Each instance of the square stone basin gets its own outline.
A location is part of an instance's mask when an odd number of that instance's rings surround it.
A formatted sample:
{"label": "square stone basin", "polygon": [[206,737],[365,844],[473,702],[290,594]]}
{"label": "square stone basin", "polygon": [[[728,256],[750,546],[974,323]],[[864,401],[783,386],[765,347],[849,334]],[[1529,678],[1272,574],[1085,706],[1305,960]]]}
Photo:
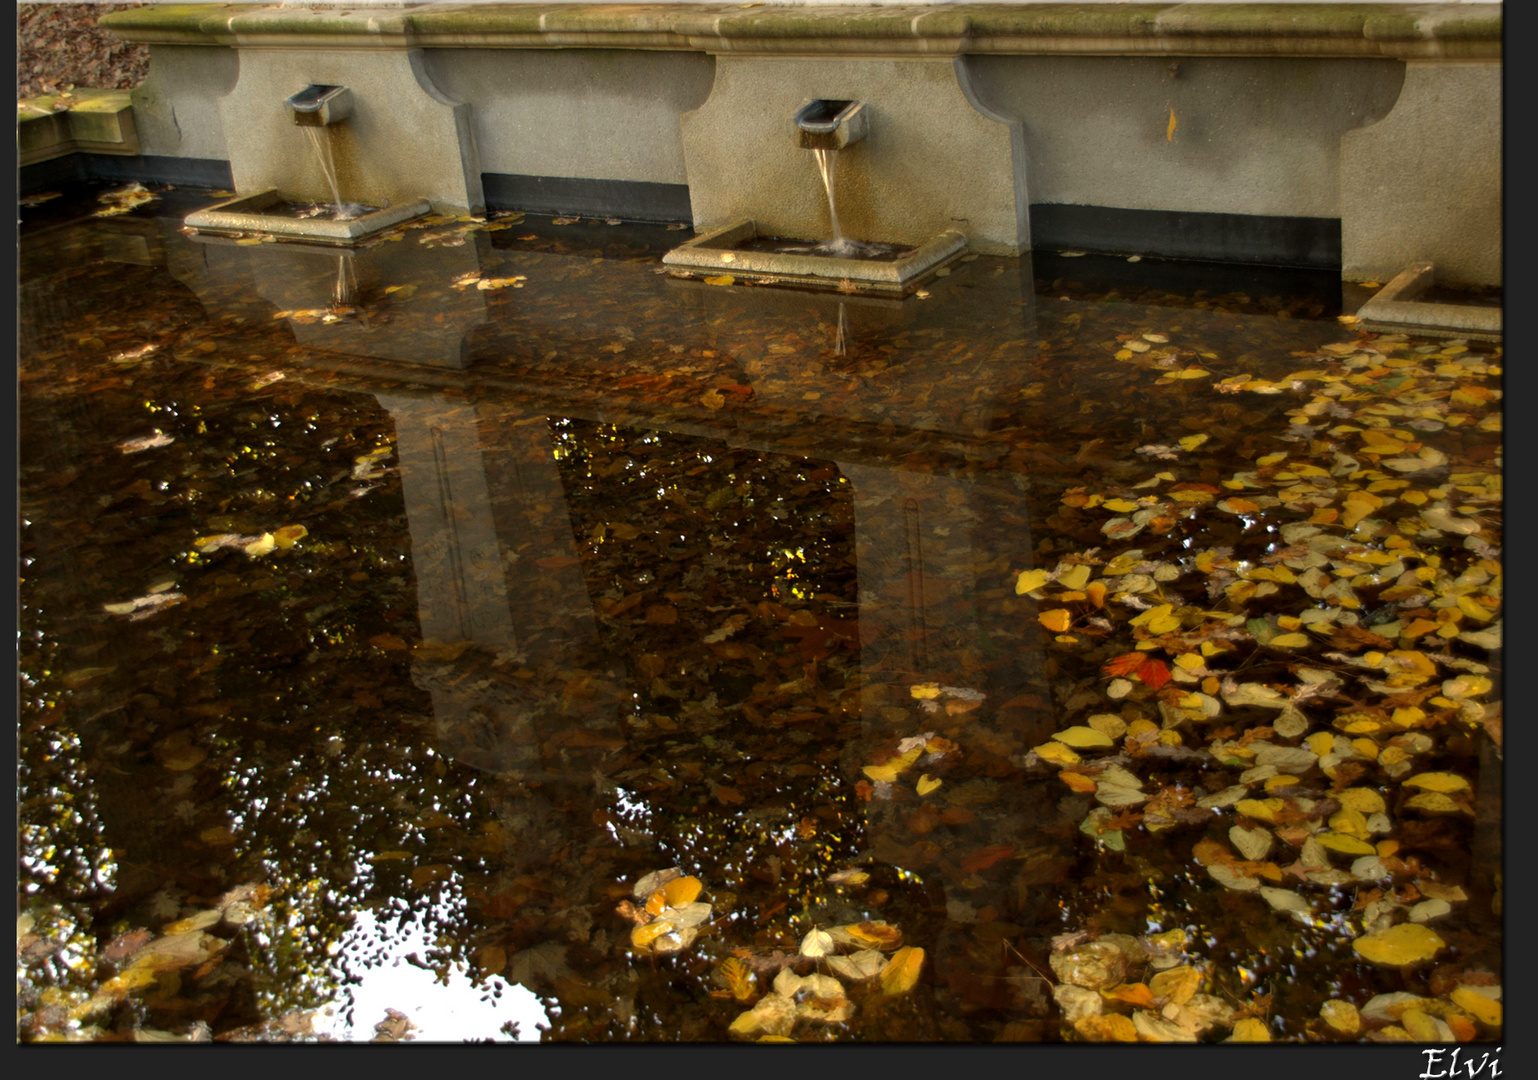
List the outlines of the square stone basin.
{"label": "square stone basin", "polygon": [[419,199],[393,206],[368,210],[350,219],[303,218],[282,211],[293,205],[274,188],[250,195],[238,196],[188,215],[183,221],[186,226],[198,232],[219,235],[255,234],[272,235],[278,238],[334,246],[355,245],[393,226],[428,213],[432,208],[427,200]]}
{"label": "square stone basin", "polygon": [[1440,295],[1435,288],[1434,264],[1425,262],[1413,264],[1397,275],[1358,310],[1357,314],[1364,329],[1380,332],[1402,332],[1435,337],[1501,341],[1503,328],[1502,309],[1499,305],[1458,302],[1454,294]]}
{"label": "square stone basin", "polygon": [[870,295],[906,296],[942,267],[956,260],[966,250],[966,236],[949,229],[914,248],[892,250],[889,254],[872,257],[845,257],[808,251],[777,251],[756,249],[753,244],[761,239],[755,221],[749,220],[705,232],[667,253],[662,262],[675,277],[729,275],[740,281]]}

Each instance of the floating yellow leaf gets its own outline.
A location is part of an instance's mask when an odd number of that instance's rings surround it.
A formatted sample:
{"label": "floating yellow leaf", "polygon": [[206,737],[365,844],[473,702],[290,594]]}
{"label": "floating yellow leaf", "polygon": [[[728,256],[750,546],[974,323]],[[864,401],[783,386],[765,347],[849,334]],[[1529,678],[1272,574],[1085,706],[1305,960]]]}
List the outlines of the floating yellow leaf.
{"label": "floating yellow leaf", "polygon": [[899,772],[898,768],[889,764],[877,766],[866,766],[861,770],[869,779],[879,782],[892,783],[896,781]]}
{"label": "floating yellow leaf", "polygon": [[1429,772],[1416,775],[1404,781],[1404,786],[1418,788],[1432,792],[1447,793],[1471,789],[1468,779],[1456,774],[1445,772]]}
{"label": "floating yellow leaf", "polygon": [[1091,568],[1085,564],[1075,564],[1062,571],[1057,578],[1058,584],[1068,590],[1082,590],[1088,582],[1091,572]]}
{"label": "floating yellow leaf", "polygon": [[934,778],[925,773],[921,775],[915,786],[916,793],[921,797],[926,796],[940,787],[942,783],[941,779]]}
{"label": "floating yellow leaf", "polygon": [[704,280],[705,284],[719,286],[728,286],[734,284],[735,278],[730,275],[720,275],[718,276],[706,277]]}
{"label": "floating yellow leaf", "polygon": [[1501,1002],[1486,996],[1467,986],[1460,986],[1452,991],[1449,996],[1452,1002],[1484,1024],[1494,1027],[1501,1027],[1503,1020],[1503,1007]]}
{"label": "floating yellow leaf", "polygon": [[278,547],[274,534],[269,532],[244,545],[243,550],[252,557],[258,557],[268,554]]}
{"label": "floating yellow leaf", "polygon": [[717,389],[710,389],[701,394],[701,402],[709,408],[715,410],[722,408],[725,403],[725,396]]}
{"label": "floating yellow leaf", "polygon": [[842,928],[856,943],[884,951],[889,951],[898,947],[902,941],[901,931],[896,927],[883,922],[865,922],[846,926]]}
{"label": "floating yellow leaf", "polygon": [[1055,633],[1061,633],[1066,631],[1071,623],[1072,615],[1067,609],[1055,609],[1038,614],[1038,619],[1042,626]]}
{"label": "floating yellow leaf", "polygon": [[924,958],[924,950],[918,947],[904,946],[895,953],[879,973],[878,979],[882,992],[890,997],[905,993],[915,985],[919,977]]}
{"label": "floating yellow leaf", "polygon": [[1148,986],[1155,997],[1166,997],[1176,1005],[1182,1005],[1189,1001],[1201,986],[1203,976],[1200,970],[1187,965],[1156,973],[1149,981]]}
{"label": "floating yellow leaf", "polygon": [[1346,1036],[1355,1036],[1361,1027],[1361,1018],[1358,1010],[1353,1003],[1336,999],[1325,1002],[1320,1011],[1320,1016],[1329,1027]]}
{"label": "floating yellow leaf", "polygon": [[1439,792],[1424,792],[1413,796],[1406,801],[1406,807],[1430,812],[1444,813],[1459,812],[1462,808],[1447,795]]}
{"label": "floating yellow leaf", "polygon": [[635,927],[631,933],[631,941],[633,946],[642,950],[650,950],[655,940],[662,935],[672,932],[674,928],[670,921],[663,919],[657,919]]}
{"label": "floating yellow leaf", "polygon": [[1051,572],[1044,569],[1022,570],[1017,577],[1015,587],[1016,595],[1022,595],[1040,589],[1051,579]]}
{"label": "floating yellow leaf", "polygon": [[1340,832],[1326,832],[1315,835],[1315,838],[1319,844],[1327,849],[1350,855],[1372,855],[1377,853],[1377,849],[1371,844],[1362,839]]}
{"label": "floating yellow leaf", "polygon": [[1336,793],[1333,797],[1345,807],[1366,815],[1385,811],[1386,805],[1382,795],[1376,791],[1366,788],[1350,788]]}
{"label": "floating yellow leaf", "polygon": [[1210,437],[1206,434],[1195,434],[1178,439],[1179,444],[1185,451],[1193,451],[1207,441]]}
{"label": "floating yellow leaf", "polygon": [[1130,1018],[1118,1013],[1083,1016],[1074,1021],[1074,1028],[1077,1033],[1087,1040],[1098,1042],[1121,1042],[1134,1043],[1140,1040],[1135,1026]]}
{"label": "floating yellow leaf", "polygon": [[1279,634],[1268,641],[1268,646],[1277,648],[1292,649],[1306,647],[1311,641],[1306,634],[1298,632]]}
{"label": "floating yellow leaf", "polygon": [[1117,498],[1113,498],[1105,501],[1102,505],[1106,508],[1118,513],[1126,513],[1134,511],[1139,508],[1137,503],[1125,499]]}
{"label": "floating yellow leaf", "polygon": [[1264,1022],[1254,1017],[1246,1017],[1235,1024],[1229,1042],[1270,1042],[1270,1033]]}
{"label": "floating yellow leaf", "polygon": [[1353,943],[1354,950],[1370,962],[1394,965],[1408,964],[1432,958],[1446,943],[1432,930],[1422,924],[1404,923],[1356,939]]}
{"label": "floating yellow leaf", "polygon": [[1044,760],[1063,765],[1071,765],[1078,764],[1081,760],[1079,755],[1062,743],[1052,741],[1034,748],[1034,752]]}
{"label": "floating yellow leaf", "polygon": [[914,699],[927,700],[938,698],[942,690],[938,683],[923,683],[910,686],[910,694]]}
{"label": "floating yellow leaf", "polygon": [[277,547],[284,550],[291,549],[297,541],[308,535],[308,531],[304,525],[290,525],[279,528],[272,534]]}
{"label": "floating yellow leaf", "polygon": [[1175,113],[1171,105],[1169,113],[1169,117],[1166,132],[1167,141],[1172,141],[1176,129],[1177,123]]}
{"label": "floating yellow leaf", "polygon": [[1239,814],[1264,821],[1275,821],[1278,813],[1284,808],[1285,804],[1281,798],[1269,798],[1264,800],[1246,799],[1238,801],[1235,805],[1235,809]]}
{"label": "floating yellow leaf", "polygon": [[1367,820],[1364,813],[1346,806],[1329,817],[1328,823],[1330,828],[1336,831],[1365,841],[1368,835]]}
{"label": "floating yellow leaf", "polygon": [[1074,726],[1053,734],[1053,739],[1066,745],[1082,749],[1114,746],[1114,742],[1102,732],[1087,726]]}

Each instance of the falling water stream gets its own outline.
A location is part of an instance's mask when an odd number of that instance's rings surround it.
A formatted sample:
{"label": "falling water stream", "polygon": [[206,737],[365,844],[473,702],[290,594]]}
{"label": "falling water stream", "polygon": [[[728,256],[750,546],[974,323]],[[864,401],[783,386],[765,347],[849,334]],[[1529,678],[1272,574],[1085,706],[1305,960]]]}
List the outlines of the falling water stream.
{"label": "falling water stream", "polygon": [[332,193],[336,220],[347,220],[356,215],[343,205],[340,195],[331,143],[329,127],[308,126],[304,129],[308,135],[318,162]]}
{"label": "falling water stream", "polygon": [[837,211],[835,191],[835,157],[837,150],[830,148],[814,148],[813,154],[826,192],[829,210],[832,236],[831,245],[836,247],[844,245],[844,239]]}
{"label": "falling water stream", "polygon": [[816,246],[820,253],[836,255],[854,255],[860,246],[846,239],[843,234],[837,210],[835,190],[836,186],[835,167],[837,150],[830,148],[814,148],[812,152],[827,196],[831,227],[831,240]]}

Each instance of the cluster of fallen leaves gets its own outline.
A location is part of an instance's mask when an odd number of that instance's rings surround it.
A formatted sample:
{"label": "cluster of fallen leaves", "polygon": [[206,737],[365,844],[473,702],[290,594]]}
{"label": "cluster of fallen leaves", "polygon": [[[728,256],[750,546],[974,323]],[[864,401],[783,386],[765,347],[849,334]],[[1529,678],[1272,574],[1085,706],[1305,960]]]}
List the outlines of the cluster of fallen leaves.
{"label": "cluster of fallen leaves", "polygon": [[[1456,882],[1443,881],[1396,836],[1407,819],[1474,816],[1474,791],[1467,776],[1433,766],[1451,736],[1477,733],[1502,742],[1496,675],[1485,658],[1501,646],[1500,451],[1457,455],[1465,431],[1498,436],[1500,352],[1477,354],[1466,346],[1364,335],[1308,356],[1308,366],[1276,381],[1237,375],[1214,383],[1219,393],[1290,394],[1298,400],[1273,452],[1259,454],[1218,485],[1179,481],[1167,470],[1107,491],[1069,490],[1064,505],[1105,516],[1100,530],[1113,544],[1141,534],[1177,535],[1211,513],[1232,514],[1275,535],[1262,558],[1237,559],[1232,549],[1194,547],[1179,560],[1149,559],[1141,548],[1090,549],[1014,575],[1015,592],[1036,602],[1036,618],[1060,651],[1101,650],[1101,693],[1028,759],[1054,768],[1067,788],[1094,797],[1081,829],[1108,849],[1124,850],[1138,825],[1149,833],[1203,825],[1193,857],[1225,889],[1258,894],[1277,914],[1316,926],[1348,904],[1353,889],[1377,895],[1348,913],[1357,956],[1379,965],[1417,964],[1442,955],[1447,943],[1428,925],[1468,897]],[[1377,1037],[1470,1039],[1499,1031],[1499,987],[1479,986],[1430,1002],[1375,1010],[1392,1021]],[[1163,1040],[1192,1037],[1223,1019],[1153,987],[1116,1000],[1177,1007],[1177,1012],[1108,1018],[1075,991],[1064,1013],[1085,1038]],[[1125,336],[1115,356],[1168,380],[1213,378],[1158,333]],[[1208,438],[1200,433],[1138,450],[1158,462],[1196,454]],[[1342,1000],[1325,1017],[1333,1030],[1354,1035],[1361,1024],[1343,1019],[1354,1006]],[[1177,768],[1201,770],[1202,785],[1159,779]],[[1107,993],[1116,980],[1079,977],[1063,983]],[[1249,1024],[1235,1038],[1263,1036]]]}
{"label": "cluster of fallen leaves", "polygon": [[1203,1042],[1213,1030],[1228,1030],[1228,1042],[1269,1041],[1268,1028],[1252,1007],[1238,1007],[1203,989],[1207,979],[1203,966],[1186,955],[1187,933],[1180,929],[1138,937],[1114,932],[1083,943],[1083,935],[1062,935],[1049,959],[1058,982],[1052,993],[1066,1023],[1085,1040],[1101,1042]]}
{"label": "cluster of fallen leaves", "polygon": [[[731,1035],[766,1042],[791,1042],[798,1022],[826,1026],[845,1023],[853,1018],[858,1007],[849,995],[858,987],[876,998],[889,999],[908,993],[919,981],[924,967],[924,949],[905,944],[900,930],[887,922],[867,920],[822,928],[814,925],[802,938],[794,955],[741,945],[711,969],[712,996],[750,1006],[730,1023]],[[704,888],[701,880],[675,867],[644,874],[615,912],[633,923],[629,942],[637,955],[656,956],[683,952],[709,924],[713,905],[696,900]],[[827,885],[854,886],[866,884],[869,874],[852,867],[827,875]]]}
{"label": "cluster of fallen leaves", "polygon": [[[274,890],[264,884],[247,885],[228,890],[213,906],[164,924],[158,933],[140,927],[119,934],[78,965],[97,974],[92,990],[52,985],[35,994],[25,974],[19,979],[19,1022],[32,1041],[97,1041],[110,1037],[104,1025],[121,1006],[133,999],[148,999],[164,1008],[176,998],[192,998],[206,990],[215,993],[234,976],[225,969],[234,963],[227,955],[242,927],[260,921]],[[37,917],[26,911],[17,920],[18,965],[23,969],[58,953],[64,945],[38,932]],[[136,1042],[209,1042],[212,1034],[207,1024],[196,1020],[180,1033],[133,1024],[130,1037]]]}
{"label": "cluster of fallen leaves", "polygon": [[711,917],[712,905],[698,900],[704,885],[697,877],[683,875],[680,868],[675,867],[646,874],[636,884],[632,894],[640,904],[623,901],[616,911],[636,923],[630,934],[631,947],[643,954],[667,954],[681,951],[693,943],[701,928]]}
{"label": "cluster of fallen leaves", "polygon": [[92,214],[93,217],[109,217],[125,214],[140,206],[156,201],[161,197],[138,182],[133,182],[119,188],[98,195],[98,201],[105,205]]}
{"label": "cluster of fallen leaves", "polygon": [[421,232],[417,242],[425,247],[459,247],[464,245],[473,234],[480,232],[495,232],[511,228],[525,219],[523,213],[505,211],[479,215],[471,214],[435,213],[414,219],[384,233],[380,239],[386,241],[400,241],[410,232]]}

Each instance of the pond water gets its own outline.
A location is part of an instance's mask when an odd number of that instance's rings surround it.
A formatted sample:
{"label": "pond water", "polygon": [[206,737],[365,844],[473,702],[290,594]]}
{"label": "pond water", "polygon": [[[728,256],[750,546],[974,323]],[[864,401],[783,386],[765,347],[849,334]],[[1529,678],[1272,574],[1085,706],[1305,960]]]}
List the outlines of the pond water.
{"label": "pond water", "polygon": [[1439,1041],[1501,1034],[1501,350],[1493,345],[1358,334],[1319,278],[1086,257],[969,258],[904,302],[668,279],[658,261],[686,232],[573,218],[424,219],[351,257],[294,245],[187,237],[179,220],[213,193],[158,189],[151,200],[84,188],[21,208],[18,1039],[367,1040]]}

